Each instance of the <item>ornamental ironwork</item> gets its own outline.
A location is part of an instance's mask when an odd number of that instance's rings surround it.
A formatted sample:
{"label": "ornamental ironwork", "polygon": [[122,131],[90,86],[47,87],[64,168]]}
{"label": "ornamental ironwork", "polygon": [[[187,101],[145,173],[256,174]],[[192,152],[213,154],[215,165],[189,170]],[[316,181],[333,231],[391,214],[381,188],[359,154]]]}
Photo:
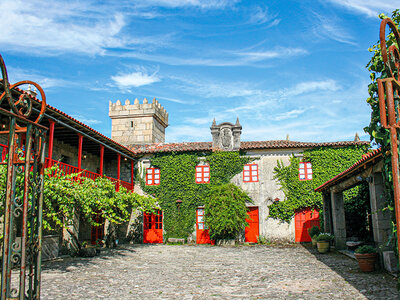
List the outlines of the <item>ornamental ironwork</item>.
{"label": "ornamental ironwork", "polygon": [[[2,93],[0,97],[0,139],[8,140],[8,153],[4,161],[0,162],[0,168],[5,168],[0,174],[6,174],[2,183],[2,200],[4,204],[2,257],[1,299],[40,299],[42,228],[43,188],[44,176],[44,151],[47,128],[39,124],[46,109],[46,98],[43,90],[37,83],[27,80],[9,84],[7,71],[3,59],[0,54],[0,64],[2,75],[0,86]],[[39,91],[41,100],[36,99],[36,93],[30,89],[31,85]],[[21,88],[28,86],[26,90]]]}
{"label": "ornamental ironwork", "polygon": [[[391,157],[394,194],[394,199],[396,219],[398,245],[400,245],[400,177],[398,144],[399,142],[398,137],[400,126],[399,96],[400,86],[399,75],[400,77],[400,54],[399,50],[400,40],[400,35],[395,23],[389,18],[387,18],[382,20],[380,28],[380,38],[381,54],[387,73],[388,78],[377,79],[380,116],[380,122],[383,128],[390,130]],[[390,28],[395,38],[396,42],[388,47],[386,43],[386,30],[387,26]],[[398,247],[399,253],[400,255],[400,247]]]}

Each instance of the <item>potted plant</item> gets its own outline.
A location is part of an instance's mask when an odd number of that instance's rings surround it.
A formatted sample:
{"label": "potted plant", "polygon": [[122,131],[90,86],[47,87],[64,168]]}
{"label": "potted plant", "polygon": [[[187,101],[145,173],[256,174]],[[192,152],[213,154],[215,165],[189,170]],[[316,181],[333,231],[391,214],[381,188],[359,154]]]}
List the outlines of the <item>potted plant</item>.
{"label": "potted plant", "polygon": [[321,233],[316,237],[317,245],[317,249],[319,253],[325,253],[329,251],[330,249],[330,240],[331,242],[334,238],[334,236],[328,233]]}
{"label": "potted plant", "polygon": [[377,258],[377,252],[375,247],[368,245],[364,245],[359,247],[355,250],[355,256],[358,262],[360,269],[364,272],[371,272],[375,270],[375,265]]}
{"label": "potted plant", "polygon": [[315,247],[317,246],[317,242],[316,238],[321,232],[319,227],[318,226],[314,226],[308,229],[309,236],[310,236],[312,241],[312,245]]}

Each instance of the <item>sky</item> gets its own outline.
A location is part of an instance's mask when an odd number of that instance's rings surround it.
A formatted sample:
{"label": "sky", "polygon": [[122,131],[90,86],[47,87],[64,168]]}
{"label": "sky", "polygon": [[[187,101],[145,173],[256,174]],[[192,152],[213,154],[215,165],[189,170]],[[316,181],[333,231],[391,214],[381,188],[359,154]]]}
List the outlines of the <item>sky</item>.
{"label": "sky", "polygon": [[166,142],[211,141],[210,126],[215,117],[217,124],[224,122],[235,123],[237,116],[243,128],[241,139],[247,141],[287,139],[313,142],[353,140],[357,131],[362,140],[370,140],[362,129],[369,124],[371,110],[366,102],[368,95],[369,73],[365,67],[372,55],[367,49],[379,40],[380,12],[390,16],[393,10],[400,7],[400,0],[280,0],[258,1],[223,0],[158,0],[80,1],[0,0],[0,52],[6,63],[11,83],[21,80],[33,80],[44,88],[48,103],[83,122],[107,136],[111,136],[111,121],[108,115],[109,101],[139,100],[156,98],[169,113],[169,125],[166,131]]}

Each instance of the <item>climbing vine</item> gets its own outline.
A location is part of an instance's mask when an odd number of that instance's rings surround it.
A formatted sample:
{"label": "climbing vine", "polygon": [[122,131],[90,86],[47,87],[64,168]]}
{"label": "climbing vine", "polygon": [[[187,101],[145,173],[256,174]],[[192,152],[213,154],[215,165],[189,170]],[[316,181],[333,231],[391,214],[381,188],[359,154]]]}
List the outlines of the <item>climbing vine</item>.
{"label": "climbing vine", "polygon": [[[362,154],[366,152],[368,147],[366,146],[355,146],[343,148],[334,148],[326,147],[304,150],[302,161],[311,162],[313,171],[313,180],[300,181],[298,173],[300,158],[292,156],[290,159],[290,164],[286,166],[280,161],[274,170],[275,175],[274,178],[278,180],[285,195],[285,201],[276,202],[269,206],[269,217],[281,220],[289,223],[297,210],[309,207],[322,208],[322,194],[313,190],[341,172],[345,170],[361,158]],[[344,196],[347,200],[347,195],[345,192]]]}
{"label": "climbing vine", "polygon": [[[222,184],[228,183],[232,177],[243,170],[243,165],[252,159],[248,157],[244,157],[238,152],[189,153],[176,153],[160,153],[151,158],[151,165],[160,169],[161,177],[160,185],[154,186],[147,186],[141,177],[140,182],[141,186],[144,192],[157,198],[164,213],[163,223],[166,237],[175,237],[186,238],[193,232],[195,223],[196,208],[205,204],[205,198],[210,188]],[[195,184],[195,168],[199,163],[201,156],[210,167],[210,184]],[[182,200],[181,204],[177,204],[177,200]]]}

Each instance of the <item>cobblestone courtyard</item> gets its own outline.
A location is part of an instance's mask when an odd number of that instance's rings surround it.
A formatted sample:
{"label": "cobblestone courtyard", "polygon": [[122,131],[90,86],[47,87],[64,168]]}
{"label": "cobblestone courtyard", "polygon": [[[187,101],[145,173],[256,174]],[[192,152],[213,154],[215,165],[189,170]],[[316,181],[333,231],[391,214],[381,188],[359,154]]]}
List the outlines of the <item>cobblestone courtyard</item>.
{"label": "cobblestone courtyard", "polygon": [[49,299],[400,299],[394,278],[387,274],[380,272],[365,275],[359,271],[356,261],[338,253],[318,254],[313,250],[299,245],[282,247],[276,246],[219,247],[209,246],[133,245],[110,250],[95,258],[71,258],[45,263],[42,278],[42,299]]}

